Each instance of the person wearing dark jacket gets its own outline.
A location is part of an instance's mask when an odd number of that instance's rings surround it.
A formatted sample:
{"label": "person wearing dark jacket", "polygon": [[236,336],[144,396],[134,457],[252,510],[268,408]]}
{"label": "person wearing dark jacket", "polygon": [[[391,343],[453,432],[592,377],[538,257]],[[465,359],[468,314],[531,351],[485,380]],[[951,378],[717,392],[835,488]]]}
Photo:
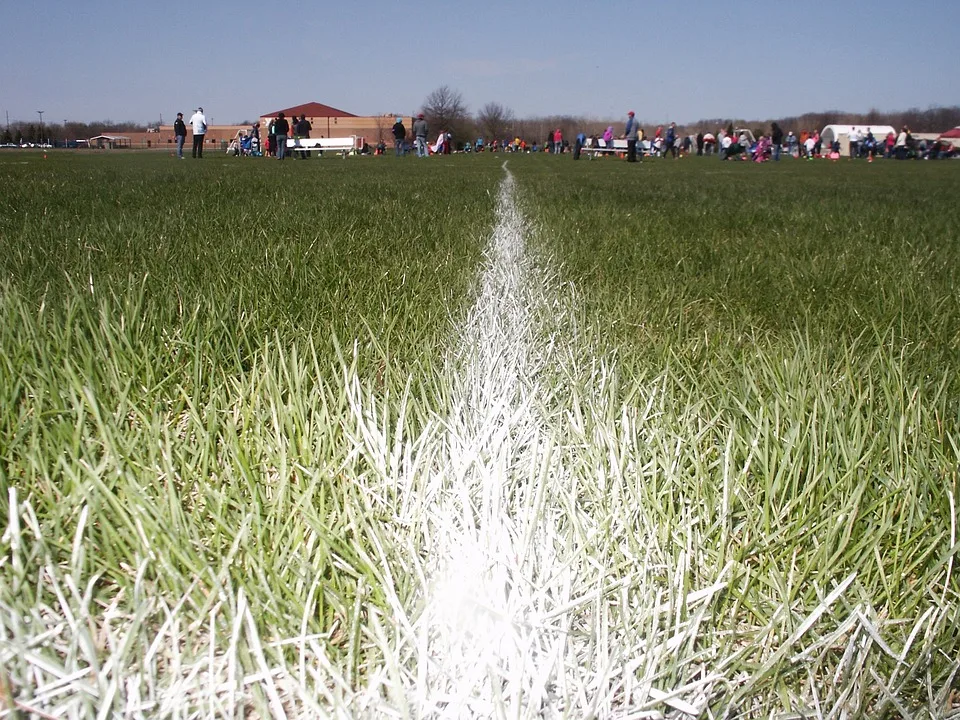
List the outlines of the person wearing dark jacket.
{"label": "person wearing dark jacket", "polygon": [[[312,126],[310,122],[306,119],[305,114],[302,114],[295,124],[294,130],[296,139],[309,139]],[[310,157],[310,150],[300,150],[299,153],[300,159],[305,159]]]}
{"label": "person wearing dark jacket", "polygon": [[772,152],[774,161],[779,161],[783,140],[783,132],[778,123],[775,122],[771,124],[771,134]]}
{"label": "person wearing dark jacket", "polygon": [[290,128],[289,123],[285,118],[284,113],[280,112],[274,122],[274,128],[277,156],[281,160],[285,158],[286,154],[286,143]]}
{"label": "person wearing dark jacket", "polygon": [[395,153],[397,157],[404,155],[404,143],[406,134],[406,130],[401,117],[397,117],[392,129],[395,145]]}
{"label": "person wearing dark jacket", "polygon": [[180,159],[184,159],[183,154],[183,148],[186,137],[186,126],[183,119],[183,113],[181,112],[177,114],[174,124],[174,132],[175,136],[177,157]]}

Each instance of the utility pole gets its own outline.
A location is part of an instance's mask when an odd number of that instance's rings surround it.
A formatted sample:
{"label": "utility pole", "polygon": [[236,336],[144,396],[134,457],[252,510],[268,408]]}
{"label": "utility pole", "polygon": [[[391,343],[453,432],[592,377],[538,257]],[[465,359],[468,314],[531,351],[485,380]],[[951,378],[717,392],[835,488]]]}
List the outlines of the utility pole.
{"label": "utility pole", "polygon": [[44,111],[38,109],[37,113],[39,114],[40,122],[40,144],[43,144],[44,140],[43,135],[43,115]]}

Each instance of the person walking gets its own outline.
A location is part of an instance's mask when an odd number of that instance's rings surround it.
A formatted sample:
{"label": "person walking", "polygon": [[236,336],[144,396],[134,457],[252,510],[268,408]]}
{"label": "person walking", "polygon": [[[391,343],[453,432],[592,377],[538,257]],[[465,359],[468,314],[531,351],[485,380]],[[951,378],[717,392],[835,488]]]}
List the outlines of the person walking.
{"label": "person walking", "polygon": [[[671,154],[674,159],[677,159],[678,155],[676,145],[676,123],[672,121],[666,133],[665,143],[665,147]],[[666,150],[663,155],[666,156]]]}
{"label": "person walking", "polygon": [[396,121],[392,128],[392,133],[394,138],[395,148],[395,155],[398,157],[403,156],[404,152],[404,143],[406,134],[406,130],[401,117],[396,117]]}
{"label": "person walking", "polygon": [[636,150],[638,138],[639,125],[635,118],[635,113],[631,110],[628,114],[624,135],[627,141],[627,162],[637,162],[637,154]]}
{"label": "person walking", "polygon": [[174,124],[174,130],[176,145],[177,158],[183,160],[183,148],[187,133],[182,112],[178,112]]}
{"label": "person walking", "polygon": [[279,112],[274,123],[274,128],[276,148],[276,153],[279,160],[283,160],[286,155],[286,144],[289,131],[289,122],[286,120],[283,112]]}
{"label": "person walking", "polygon": [[428,157],[427,140],[428,130],[428,126],[423,114],[419,113],[413,125],[413,130],[415,137],[415,149],[417,157]]}
{"label": "person walking", "polygon": [[575,139],[575,143],[573,153],[573,160],[579,160],[582,150],[586,143],[587,139],[585,133],[581,131],[581,132],[576,135]]}
{"label": "person walking", "polygon": [[193,135],[192,158],[202,158],[205,135],[207,128],[207,120],[203,112],[203,108],[199,106],[190,119]]}

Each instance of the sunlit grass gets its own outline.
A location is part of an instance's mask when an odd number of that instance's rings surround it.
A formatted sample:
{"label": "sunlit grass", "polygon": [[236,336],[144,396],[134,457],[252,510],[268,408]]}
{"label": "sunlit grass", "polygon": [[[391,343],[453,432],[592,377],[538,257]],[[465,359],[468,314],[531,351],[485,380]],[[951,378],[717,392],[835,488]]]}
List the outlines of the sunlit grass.
{"label": "sunlit grass", "polygon": [[958,713],[957,467],[960,454],[960,298],[956,285],[958,212],[948,206],[959,185],[950,164],[723,166],[716,162],[572,163],[566,158],[512,157],[519,216],[501,217],[501,158],[355,159],[282,164],[214,158],[202,165],[160,157],[53,157],[46,165],[31,157],[1,174],[0,515],[0,710],[68,716],[550,716],[941,717]]}

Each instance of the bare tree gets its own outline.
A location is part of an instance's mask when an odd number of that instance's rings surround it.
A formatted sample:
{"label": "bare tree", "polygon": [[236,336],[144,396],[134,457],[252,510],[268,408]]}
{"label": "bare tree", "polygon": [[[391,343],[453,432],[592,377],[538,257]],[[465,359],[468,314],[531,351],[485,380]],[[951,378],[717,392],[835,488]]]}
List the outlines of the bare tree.
{"label": "bare tree", "polygon": [[515,121],[513,111],[498,103],[490,102],[483,106],[477,116],[476,120],[483,134],[489,139],[505,139],[512,129]]}
{"label": "bare tree", "polygon": [[445,85],[443,85],[429,94],[424,102],[422,110],[428,122],[432,132],[445,130],[451,132],[456,137],[463,139],[468,128],[470,118],[461,94]]}
{"label": "bare tree", "polygon": [[375,125],[377,133],[377,144],[384,142],[385,130],[385,116],[382,112],[375,117]]}

